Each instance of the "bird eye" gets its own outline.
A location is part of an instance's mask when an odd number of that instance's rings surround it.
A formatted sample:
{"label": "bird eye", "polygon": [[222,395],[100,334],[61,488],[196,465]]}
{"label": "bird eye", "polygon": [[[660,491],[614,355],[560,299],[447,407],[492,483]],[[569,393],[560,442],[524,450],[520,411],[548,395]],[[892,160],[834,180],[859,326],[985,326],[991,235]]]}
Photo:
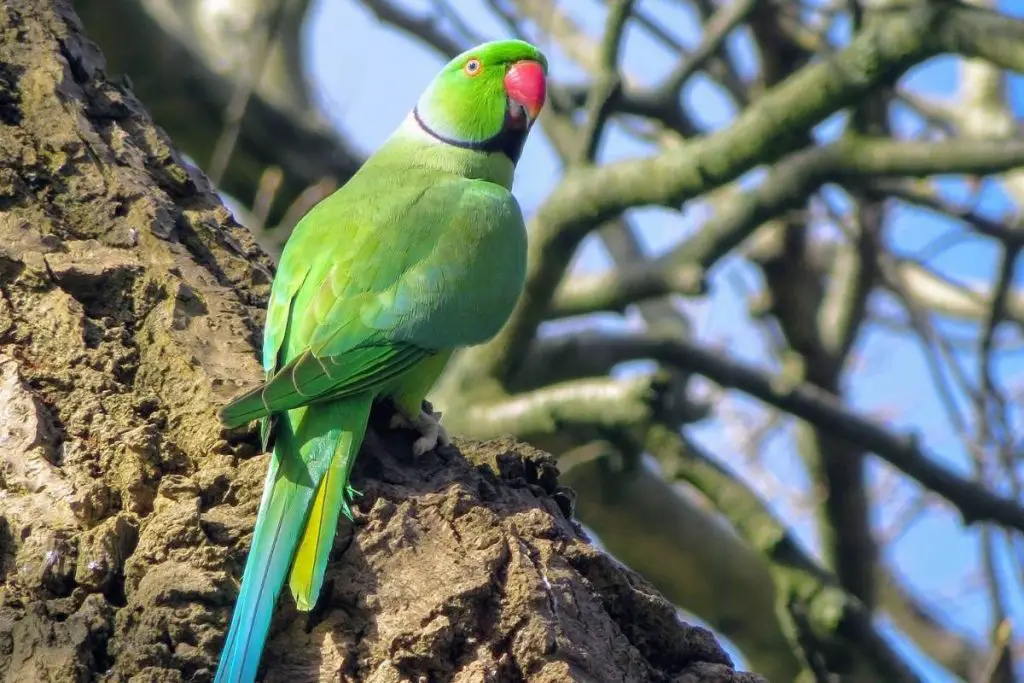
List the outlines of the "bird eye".
{"label": "bird eye", "polygon": [[480,61],[476,58],[472,58],[468,60],[464,66],[464,71],[467,75],[471,76],[475,76],[482,70],[482,66]]}

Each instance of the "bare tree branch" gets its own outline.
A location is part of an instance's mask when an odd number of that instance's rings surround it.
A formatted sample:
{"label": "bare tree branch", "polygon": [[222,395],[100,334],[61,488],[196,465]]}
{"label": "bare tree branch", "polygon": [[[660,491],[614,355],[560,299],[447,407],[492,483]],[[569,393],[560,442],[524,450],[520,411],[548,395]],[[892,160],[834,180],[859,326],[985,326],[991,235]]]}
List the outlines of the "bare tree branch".
{"label": "bare tree branch", "polygon": [[[661,338],[652,334],[578,334],[571,340],[580,354],[620,362],[645,358],[656,360],[703,375],[723,387],[737,389],[873,452],[927,488],[941,495],[959,510],[966,524],[989,521],[1024,532],[1024,507],[955,474],[927,455],[914,436],[900,437],[879,425],[850,411],[834,396],[812,385],[781,383],[767,373],[742,363],[730,360],[697,344],[676,338]],[[534,352],[538,354],[558,352],[558,337],[539,340]]]}
{"label": "bare tree branch", "polygon": [[[881,176],[925,176],[943,172],[989,174],[1024,165],[1024,140],[964,140],[916,143],[886,139],[860,138],[795,152],[777,164],[764,182],[752,190],[723,202],[721,210],[694,235],[667,254],[648,264],[640,264],[605,274],[577,276],[567,279],[557,289],[546,316],[553,318],[599,311],[620,311],[630,304],[646,299],[671,294],[698,295],[704,292],[703,273],[748,237],[764,222],[800,205],[819,187],[830,182],[849,182],[855,184],[859,178],[875,178]],[[920,278],[919,272],[908,270],[908,277]]]}
{"label": "bare tree branch", "polygon": [[878,567],[876,579],[880,605],[896,626],[920,647],[922,651],[948,669],[955,675],[966,680],[974,680],[984,665],[984,653],[970,638],[949,628],[936,613],[935,609],[907,588],[904,581],[898,578],[893,571]]}
{"label": "bare tree branch", "polygon": [[[517,365],[579,240],[594,226],[633,205],[675,205],[733,179],[757,163],[772,162],[789,148],[789,140],[832,112],[850,104],[880,83],[888,82],[915,63],[953,47],[967,45],[964,31],[1002,21],[999,57],[1024,69],[1024,23],[971,7],[937,8],[928,4],[865,29],[845,49],[819,63],[809,65],[749,107],[730,128],[647,159],[631,160],[570,171],[534,217],[530,268],[526,290],[515,313],[497,341],[478,351],[474,366],[502,378]],[[910,168],[924,161],[915,152],[924,151],[908,149],[906,155],[893,154],[888,160],[896,174],[907,175]],[[868,149],[853,154],[858,163],[871,164],[878,150]],[[942,30],[948,23],[956,23],[956,29]],[[1021,39],[1015,44],[1008,40],[1009,34]]]}
{"label": "bare tree branch", "polygon": [[614,556],[648,578],[664,595],[688,612],[696,614],[738,646],[754,669],[772,681],[794,681],[800,669],[775,617],[775,588],[762,554],[741,539],[704,500],[699,500],[685,483],[669,483],[652,467],[641,467],[626,475],[616,463],[624,458],[612,444],[596,442],[571,450],[558,460],[561,482],[577,492],[575,512],[583,523],[598,535],[603,546]]}
{"label": "bare tree branch", "polygon": [[632,11],[633,0],[615,0],[608,14],[599,57],[599,71],[588,95],[586,107],[586,118],[580,140],[578,159],[581,163],[588,164],[594,161],[604,128],[613,105],[613,101],[621,87],[621,78],[618,72],[619,53],[626,24]]}
{"label": "bare tree branch", "polygon": [[[870,613],[855,596],[845,593],[835,580],[805,552],[759,497],[731,476],[692,441],[665,427],[654,425],[645,440],[646,448],[657,456],[668,477],[686,480],[711,499],[744,538],[768,558],[778,593],[777,617],[784,619],[783,609],[791,613],[795,610],[806,620],[809,633],[798,634],[809,668],[818,660],[830,671],[843,671],[849,664],[829,662],[830,652],[828,640],[844,636],[852,640],[875,669],[880,681],[921,681],[874,628]],[[813,647],[805,646],[809,640]]]}
{"label": "bare tree branch", "polygon": [[645,260],[637,263],[624,266],[607,273],[579,275],[568,278],[557,289],[547,314],[547,318],[554,319],[597,312],[623,312],[627,306],[646,300],[672,294],[688,296],[699,296],[707,293],[707,285],[702,267],[683,264],[672,268],[660,267]]}
{"label": "bare tree branch", "polygon": [[583,429],[591,433],[630,427],[645,423],[657,408],[658,397],[664,390],[664,380],[656,375],[642,375],[624,379],[586,379],[555,384],[526,393],[479,402],[451,416],[450,424],[457,426],[460,432],[479,438],[490,438],[511,434],[524,438],[557,433],[564,430]]}
{"label": "bare tree branch", "polygon": [[379,21],[385,22],[431,45],[440,52],[449,57],[453,57],[463,51],[463,47],[461,43],[443,33],[435,17],[415,17],[388,0],[358,0],[365,6],[372,11]]}
{"label": "bare tree branch", "polygon": [[738,0],[729,4],[721,6],[709,20],[705,22],[703,35],[700,44],[692,54],[686,56],[668,76],[659,90],[677,97],[679,91],[688,79],[720,51],[726,38],[732,31],[749,17],[757,4],[757,0]]}

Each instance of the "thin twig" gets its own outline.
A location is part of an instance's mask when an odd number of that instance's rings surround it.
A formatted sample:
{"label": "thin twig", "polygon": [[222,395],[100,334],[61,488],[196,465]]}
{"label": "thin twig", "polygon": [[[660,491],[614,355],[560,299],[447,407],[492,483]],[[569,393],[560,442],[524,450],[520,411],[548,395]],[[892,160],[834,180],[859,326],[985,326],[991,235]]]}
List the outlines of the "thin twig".
{"label": "thin twig", "polygon": [[253,33],[253,44],[250,52],[249,69],[243,79],[239,80],[224,115],[223,129],[215,146],[207,174],[214,185],[219,185],[227,169],[237,141],[247,106],[260,80],[273,43],[277,36],[284,19],[286,6],[285,0],[272,0],[261,16],[253,22],[257,25]]}
{"label": "thin twig", "polygon": [[580,141],[578,160],[582,163],[593,163],[605,126],[612,109],[614,99],[621,87],[621,78],[618,72],[619,55],[626,26],[632,10],[634,0],[616,0],[609,10],[599,58],[600,69],[591,88],[586,107],[586,119]]}

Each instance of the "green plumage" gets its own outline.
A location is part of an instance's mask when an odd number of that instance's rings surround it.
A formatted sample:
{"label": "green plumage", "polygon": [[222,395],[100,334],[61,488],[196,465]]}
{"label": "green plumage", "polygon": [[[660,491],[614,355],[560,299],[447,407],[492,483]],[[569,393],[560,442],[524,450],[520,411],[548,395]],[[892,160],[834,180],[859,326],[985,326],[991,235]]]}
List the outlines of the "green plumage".
{"label": "green plumage", "polygon": [[[231,427],[261,418],[265,446],[274,446],[238,602],[218,669],[217,681],[254,681],[273,607],[286,576],[299,609],[311,610],[317,600],[339,516],[351,517],[345,497],[350,497],[349,475],[363,438],[372,402],[388,396],[411,421],[419,417],[421,403],[455,348],[485,342],[504,325],[522,289],[526,262],[526,234],[520,209],[510,190],[515,161],[506,150],[522,144],[528,130],[507,130],[505,75],[516,61],[546,62],[533,46],[514,40],[482,45],[452,61],[430,86],[409,118],[342,188],[316,206],[298,224],[287,242],[273,283],[265,329],[263,355],[266,382],[221,409],[222,422]],[[475,57],[483,66],[482,73],[467,76],[464,64]]]}

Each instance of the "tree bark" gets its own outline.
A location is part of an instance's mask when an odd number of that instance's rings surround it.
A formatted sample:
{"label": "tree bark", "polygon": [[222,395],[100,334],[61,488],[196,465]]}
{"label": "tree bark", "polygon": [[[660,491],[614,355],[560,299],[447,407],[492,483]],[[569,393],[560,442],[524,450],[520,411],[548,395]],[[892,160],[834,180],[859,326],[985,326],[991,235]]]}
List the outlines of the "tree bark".
{"label": "tree bark", "polygon": [[[127,87],[107,81],[98,49],[85,38],[68,0],[6,0],[0,7],[0,581],[0,676],[5,681],[204,681],[211,680],[248,548],[266,462],[252,430],[229,434],[215,421],[215,407],[260,376],[255,353],[272,264],[218,200],[206,178],[185,164]],[[298,614],[287,595],[281,598],[263,660],[263,680],[474,681],[763,681],[738,672],[708,631],[679,622],[674,608],[643,580],[592,546],[568,513],[570,497],[548,455],[511,441],[465,442],[412,462],[410,434],[383,429],[378,415],[356,469],[356,523],[341,526],[320,604],[308,615]]]}
{"label": "tree bark", "polygon": [[[135,92],[157,124],[173,133],[176,147],[208,169],[230,116],[233,98],[246,89],[249,68],[262,59],[251,36],[264,20],[246,21],[246,17],[257,17],[274,4],[259,0],[235,0],[217,3],[217,10],[204,0],[76,0],[75,7],[91,39],[102,46],[112,73],[130,73]],[[311,186],[329,178],[343,183],[358,167],[362,155],[340,135],[311,106],[309,93],[299,68],[301,22],[307,2],[286,1],[287,18],[279,29],[261,76],[248,95],[230,160],[218,187],[250,206],[254,203],[261,177],[268,167],[281,165],[286,171],[269,209],[269,227],[276,226],[295,199]],[[204,4],[210,13],[221,11],[234,15],[233,21],[212,21],[200,9]],[[244,25],[250,35],[241,35],[231,27]]]}

